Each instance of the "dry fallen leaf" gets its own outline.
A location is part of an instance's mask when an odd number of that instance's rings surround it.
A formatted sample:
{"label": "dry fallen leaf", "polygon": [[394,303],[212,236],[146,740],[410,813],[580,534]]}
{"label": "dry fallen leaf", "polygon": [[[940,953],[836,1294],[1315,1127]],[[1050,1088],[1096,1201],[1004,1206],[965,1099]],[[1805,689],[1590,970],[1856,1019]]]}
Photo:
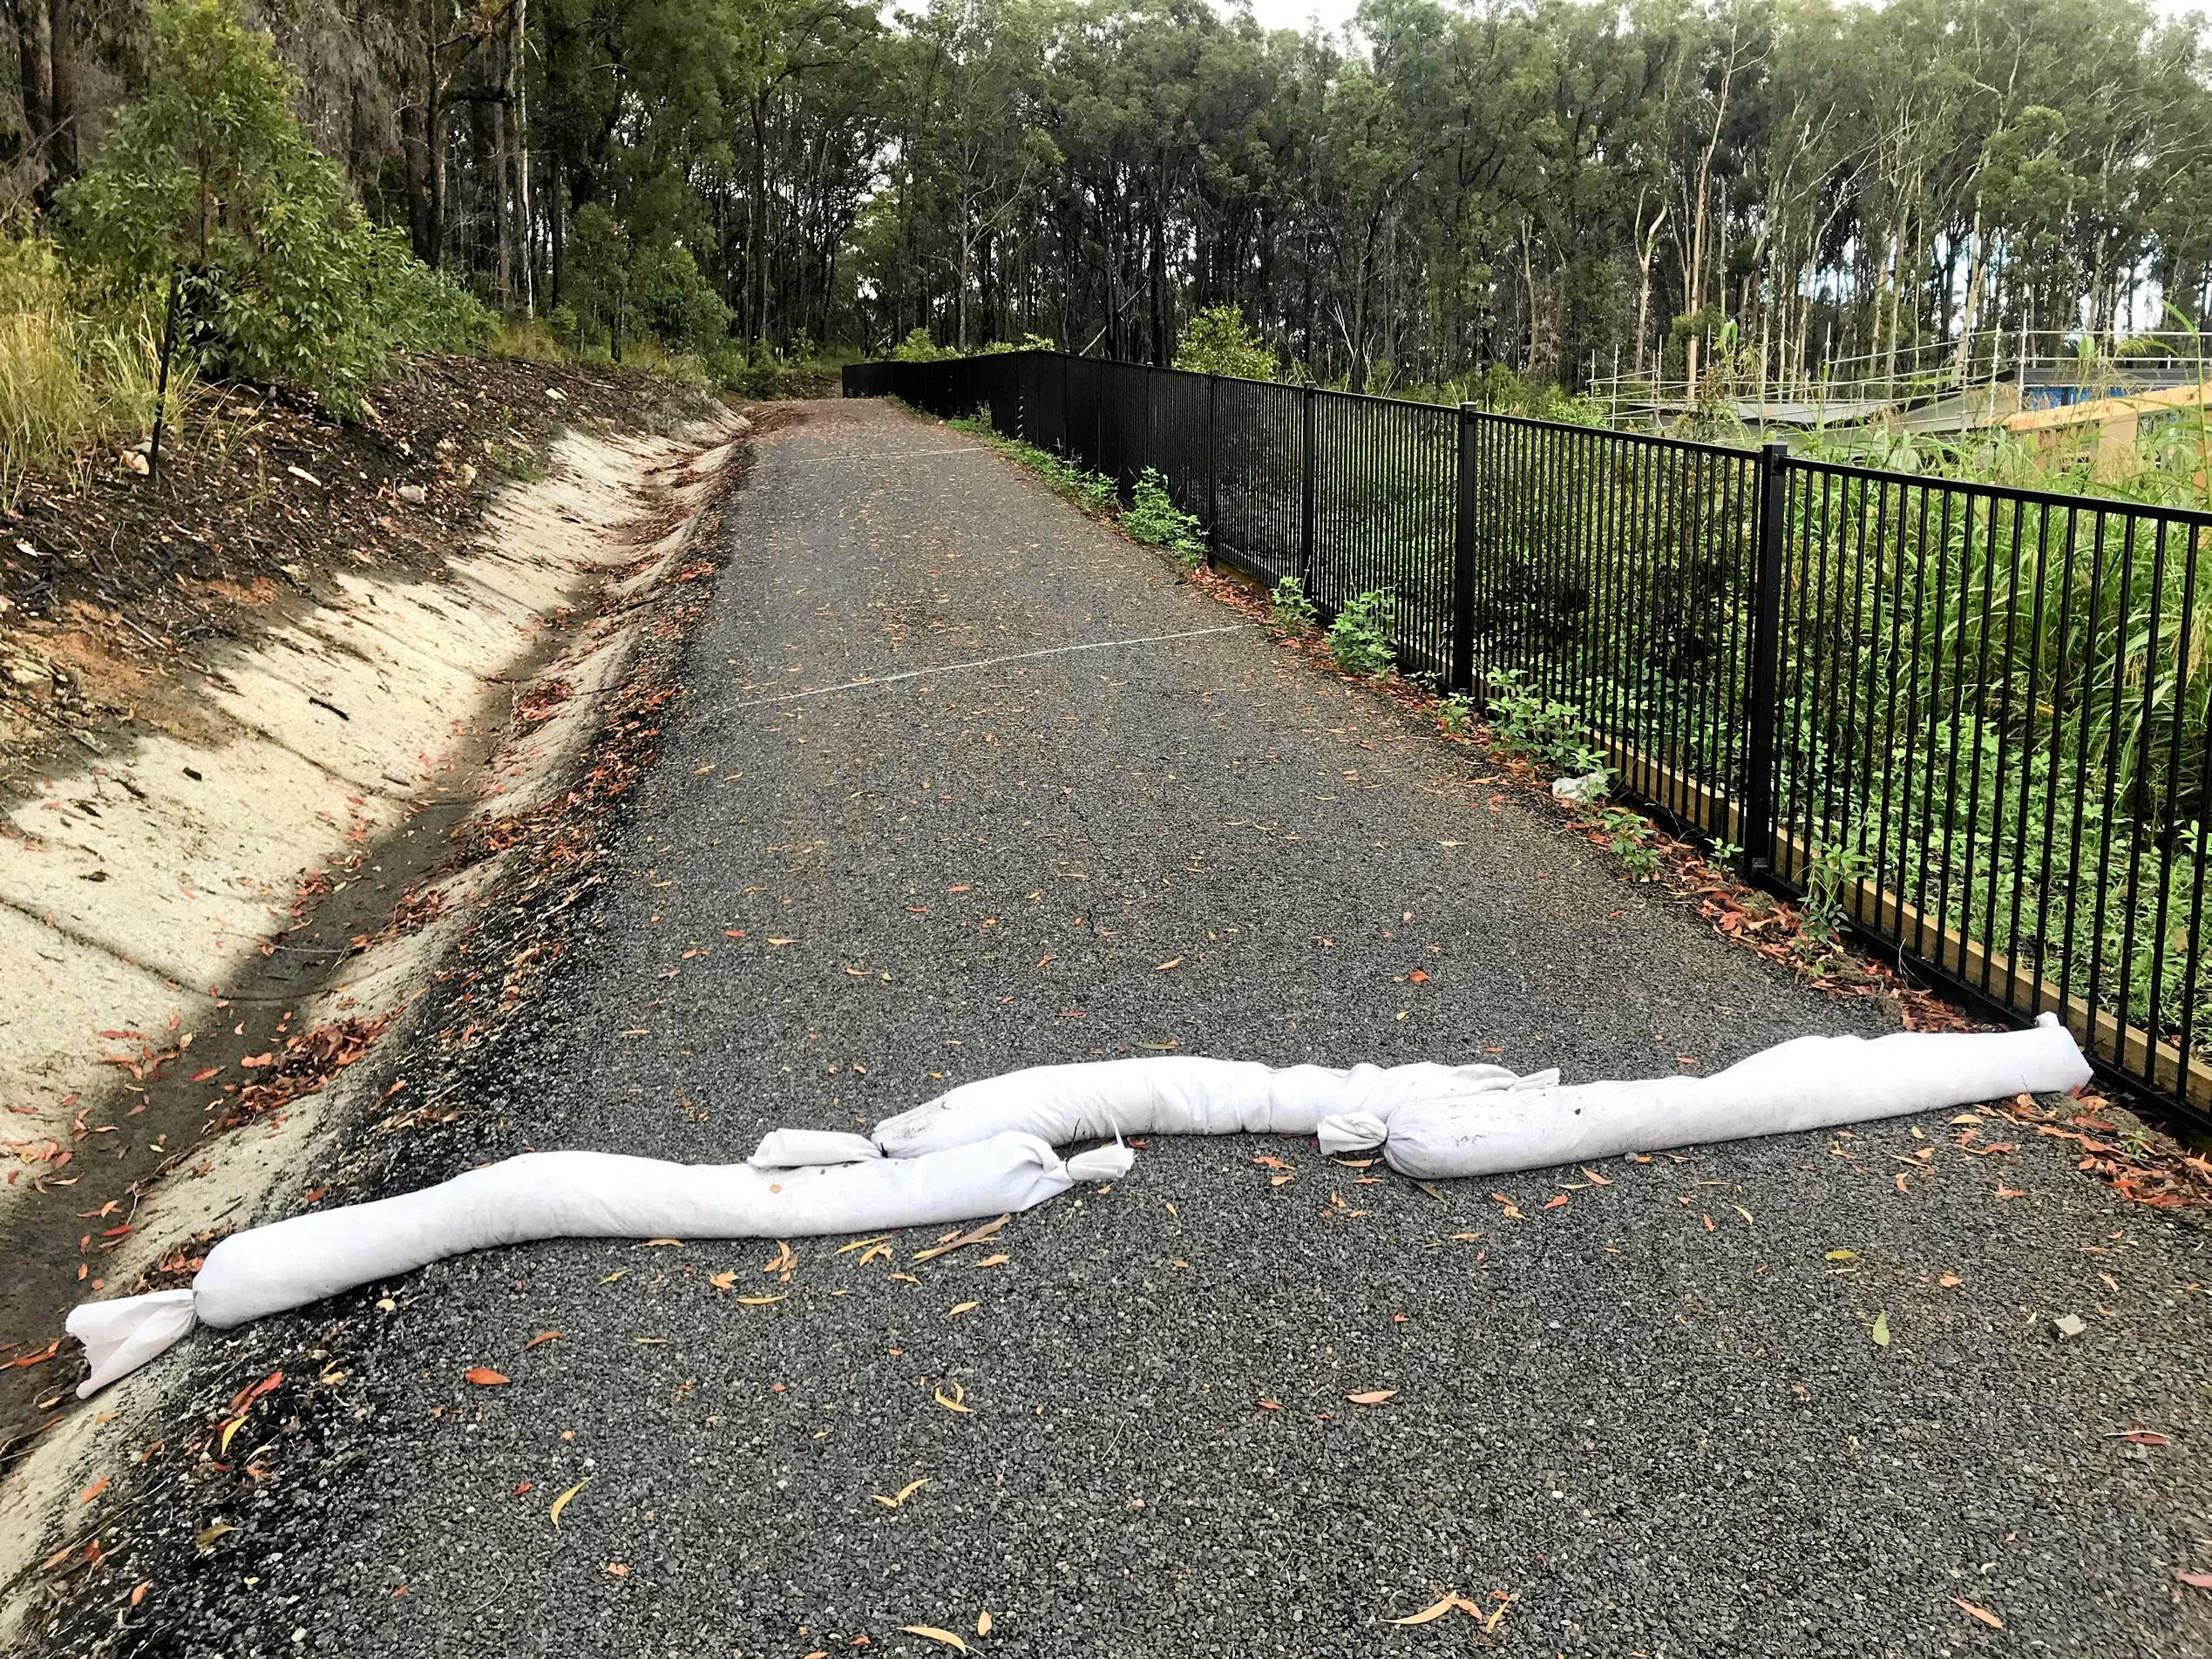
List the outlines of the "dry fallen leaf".
{"label": "dry fallen leaf", "polygon": [[562,1333],[555,1329],[539,1332],[524,1345],[524,1351],[526,1351],[544,1344],[560,1339]]}
{"label": "dry fallen leaf", "polygon": [[1453,1611],[1462,1609],[1479,1618],[1480,1609],[1464,1597],[1455,1593],[1449,1595],[1413,1615],[1388,1621],[1393,1626],[1417,1626],[1435,1622]]}
{"label": "dry fallen leaf", "polygon": [[1398,1391],[1392,1389],[1382,1389],[1347,1394],[1344,1397],[1350,1402],[1365,1406],[1378,1405],[1395,1397]]}
{"label": "dry fallen leaf", "polygon": [[736,1298],[740,1305],[760,1306],[774,1304],[786,1298],[788,1291],[756,1296],[742,1297]]}
{"label": "dry fallen leaf", "polygon": [[210,1549],[220,1538],[235,1529],[232,1523],[218,1522],[197,1533],[194,1537],[195,1547],[203,1552]]}
{"label": "dry fallen leaf", "polygon": [[940,1386],[933,1393],[934,1402],[948,1411],[966,1414],[972,1414],[973,1409],[963,1403],[965,1397],[964,1388],[955,1381]]}
{"label": "dry fallen leaf", "polygon": [[970,1651],[967,1642],[959,1635],[939,1628],[924,1625],[901,1627],[902,1631],[949,1646],[960,1653],[965,1654]]}
{"label": "dry fallen leaf", "polygon": [[972,1310],[980,1305],[973,1300],[955,1304],[949,1310],[945,1317],[950,1318]]}
{"label": "dry fallen leaf", "polygon": [[492,1386],[508,1385],[511,1379],[506,1375],[488,1367],[480,1365],[469,1368],[464,1374],[464,1379],[470,1384],[480,1386]]}
{"label": "dry fallen leaf", "polygon": [[83,1490],[79,1495],[80,1505],[91,1503],[106,1491],[111,1483],[109,1477],[103,1476]]}
{"label": "dry fallen leaf", "polygon": [[2186,1585],[2202,1589],[2212,1590],[2212,1572],[2179,1570],[2176,1574],[2178,1581]]}
{"label": "dry fallen leaf", "polygon": [[987,1608],[980,1612],[976,1625],[976,1629],[978,1636],[988,1636],[993,1627],[994,1619]]}
{"label": "dry fallen leaf", "polygon": [[1183,961],[1183,958],[1179,956],[1163,962],[1156,965],[1156,972],[1164,972],[1177,968]]}
{"label": "dry fallen leaf", "polygon": [[1876,1345],[1885,1347],[1890,1344],[1890,1337],[1885,1311],[1877,1314],[1870,1331],[1871,1338]]}
{"label": "dry fallen leaf", "polygon": [[923,1486],[928,1483],[928,1477],[922,1477],[912,1481],[899,1490],[894,1496],[887,1497],[879,1494],[872,1494],[872,1500],[890,1509],[897,1509],[910,1497]]}
{"label": "dry fallen leaf", "polygon": [[549,1519],[555,1528],[559,1527],[562,1513],[566,1507],[588,1483],[593,1477],[587,1476],[573,1486],[563,1492],[553,1500],[549,1512]]}
{"label": "dry fallen leaf", "polygon": [[1951,1596],[1951,1600],[1959,1608],[1971,1617],[1992,1629],[2001,1629],[2005,1627],[2002,1619],[1991,1611],[1956,1596]]}

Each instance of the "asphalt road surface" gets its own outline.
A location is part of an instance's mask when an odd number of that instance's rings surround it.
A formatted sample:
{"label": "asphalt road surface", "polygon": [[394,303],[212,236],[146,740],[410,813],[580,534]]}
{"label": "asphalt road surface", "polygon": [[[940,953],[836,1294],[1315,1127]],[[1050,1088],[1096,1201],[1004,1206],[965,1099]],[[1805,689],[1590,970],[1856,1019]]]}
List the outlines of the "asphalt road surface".
{"label": "asphalt road surface", "polygon": [[[1125,1179],[1019,1215],[987,1244],[911,1264],[928,1236],[894,1238],[891,1260],[799,1240],[787,1279],[769,1245],[563,1243],[478,1254],[196,1349],[213,1395],[272,1364],[347,1373],[271,1439],[263,1482],[159,1521],[179,1538],[226,1522],[111,1640],[123,1650],[261,1655],[943,1655],[926,1625],[1001,1655],[2183,1655],[2208,1651],[2212,1596],[2175,1578],[2212,1566],[2203,1237],[2076,1175],[2066,1143],[2026,1134],[2011,1155],[1967,1156],[1937,1118],[1432,1188],[1325,1159],[1307,1140],[1155,1141]],[[827,403],[762,442],[659,762],[622,834],[621,866],[489,1093],[480,1086],[420,1179],[534,1146],[731,1161],[777,1125],[852,1127],[999,1070],[1157,1047],[1289,1062],[1483,1058],[1585,1078],[1713,1067],[1795,1033],[1877,1028],[1879,1012],[1799,987],[1571,836],[1558,816],[1382,699],[1320,673],[962,434],[871,403]],[[1454,1594],[1477,1610],[1390,1625]]]}

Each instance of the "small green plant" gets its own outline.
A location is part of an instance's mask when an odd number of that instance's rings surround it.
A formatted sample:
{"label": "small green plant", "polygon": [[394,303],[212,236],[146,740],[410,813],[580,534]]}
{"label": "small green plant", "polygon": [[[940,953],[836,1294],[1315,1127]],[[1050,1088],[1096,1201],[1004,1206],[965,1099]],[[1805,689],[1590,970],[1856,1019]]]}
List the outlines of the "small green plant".
{"label": "small green plant", "polygon": [[520,442],[505,443],[495,440],[486,444],[485,461],[490,468],[518,482],[534,483],[545,479],[549,470],[546,457]]}
{"label": "small green plant", "polygon": [[1203,561],[1204,547],[1198,518],[1176,506],[1163,475],[1155,469],[1146,467],[1140,475],[1133,489],[1131,504],[1123,511],[1119,518],[1123,530],[1138,542],[1165,548],[1188,566],[1194,567]]}
{"label": "small green plant", "polygon": [[1438,718],[1441,728],[1447,735],[1460,735],[1470,731],[1475,722],[1476,710],[1472,700],[1464,694],[1455,693],[1442,698],[1438,704]]}
{"label": "small green plant", "polygon": [[1493,731],[1501,747],[1568,775],[1580,776],[1605,769],[1605,755],[1587,741],[1579,711],[1566,702],[1544,697],[1529,687],[1521,671],[1503,667],[1491,672]]}
{"label": "small green plant", "polygon": [[1301,632],[1313,628],[1317,620],[1316,608],[1306,593],[1299,577],[1287,575],[1280,579],[1271,592],[1270,603],[1273,620],[1278,626],[1291,632]]}
{"label": "small green plant", "polygon": [[1807,870],[1806,893],[1801,906],[1801,932],[1818,946],[1832,951],[1840,944],[1846,912],[1842,900],[1843,890],[1863,877],[1869,866],[1865,855],[1856,850],[1815,847]]}
{"label": "small green plant", "polygon": [[1392,637],[1395,621],[1394,596],[1383,590],[1368,590],[1347,601],[1327,631],[1327,643],[1333,659],[1347,673],[1373,679],[1387,675],[1395,665],[1395,649]]}
{"label": "small green plant", "polygon": [[1051,488],[1095,515],[1103,512],[1115,503],[1117,491],[1112,478],[1081,469],[1062,457],[1027,443],[1001,436],[992,426],[987,408],[980,408],[972,415],[950,418],[945,424],[980,438],[984,444],[1038,476]]}
{"label": "small green plant", "polygon": [[1717,840],[1711,844],[1708,854],[1709,862],[1719,866],[1732,867],[1740,863],[1746,850],[1740,844],[1726,840]]}

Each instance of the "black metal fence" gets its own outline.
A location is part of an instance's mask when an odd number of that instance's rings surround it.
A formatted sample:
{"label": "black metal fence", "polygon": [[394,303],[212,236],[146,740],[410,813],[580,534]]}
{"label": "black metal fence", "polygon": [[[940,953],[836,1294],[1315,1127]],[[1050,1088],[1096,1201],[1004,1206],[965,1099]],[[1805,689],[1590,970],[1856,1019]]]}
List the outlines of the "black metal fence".
{"label": "black metal fence", "polygon": [[1293,575],[1326,619],[1366,591],[1391,593],[1401,662],[1453,691],[1489,691],[1504,678],[1571,708],[1626,791],[1739,855],[1755,880],[1829,910],[1903,965],[1995,1012],[2020,1020],[2057,1011],[2105,1073],[2212,1127],[2212,978],[2201,971],[2212,754],[2212,575],[2199,576],[2212,514],[1906,475],[1795,457],[1779,443],[1755,450],[1036,351],[933,362],[857,364],[845,371],[846,396],[893,395],[940,416],[986,411],[996,431],[1058,452],[1128,489],[1149,469],[1206,527],[1211,556],[1270,583]]}

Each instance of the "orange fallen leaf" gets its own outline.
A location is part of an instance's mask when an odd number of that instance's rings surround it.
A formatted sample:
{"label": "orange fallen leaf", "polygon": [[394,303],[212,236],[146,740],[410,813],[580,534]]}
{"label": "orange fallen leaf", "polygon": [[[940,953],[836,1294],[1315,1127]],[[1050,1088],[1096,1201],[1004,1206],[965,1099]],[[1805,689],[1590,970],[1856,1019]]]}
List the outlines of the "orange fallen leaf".
{"label": "orange fallen leaf", "polygon": [[562,1333],[557,1330],[542,1331],[534,1337],[524,1345],[524,1352],[541,1344],[559,1339]]}
{"label": "orange fallen leaf", "polygon": [[79,1504],[88,1504],[100,1496],[111,1485],[110,1478],[103,1476],[82,1491],[79,1495]]}
{"label": "orange fallen leaf", "polygon": [[1561,1193],[1544,1202],[1541,1208],[1546,1210],[1553,1209],[1566,1205],[1570,1200],[1570,1194]]}
{"label": "orange fallen leaf", "polygon": [[488,1367],[478,1365],[471,1368],[464,1372],[464,1379],[470,1384],[480,1386],[492,1386],[508,1385],[511,1379],[506,1375]]}
{"label": "orange fallen leaf", "polygon": [[1464,1610],[1472,1615],[1480,1617],[1479,1608],[1455,1592],[1410,1615],[1388,1621],[1393,1626],[1417,1626],[1432,1622],[1455,1610]]}
{"label": "orange fallen leaf", "polygon": [[1990,1610],[1956,1596],[1951,1596],[1951,1600],[1970,1616],[1992,1629],[2002,1629],[2005,1624],[2000,1617]]}

